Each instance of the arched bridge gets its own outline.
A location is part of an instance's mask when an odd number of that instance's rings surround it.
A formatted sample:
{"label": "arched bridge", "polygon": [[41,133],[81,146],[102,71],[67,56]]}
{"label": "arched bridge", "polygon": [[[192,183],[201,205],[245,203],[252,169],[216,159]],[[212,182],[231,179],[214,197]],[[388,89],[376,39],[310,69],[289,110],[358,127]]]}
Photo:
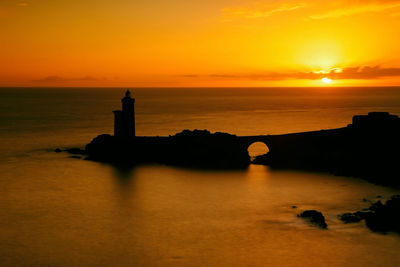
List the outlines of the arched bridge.
{"label": "arched bridge", "polygon": [[371,113],[365,116],[353,116],[353,123],[343,128],[278,135],[239,136],[223,133],[211,133],[205,130],[183,131],[173,136],[163,137],[143,137],[121,138],[109,135],[101,135],[95,138],[86,146],[85,151],[89,159],[98,160],[113,163],[123,163],[134,164],[146,162],[154,162],[166,164],[201,167],[224,168],[240,168],[247,167],[250,162],[248,149],[253,143],[261,142],[267,145],[269,152],[259,163],[280,167],[326,170],[341,174],[345,173],[360,176],[377,176],[398,174],[398,157],[392,157],[400,152],[400,118],[384,113]]}
{"label": "arched bridge", "polygon": [[242,147],[246,147],[246,149],[254,143],[259,142],[263,143],[269,147],[273,146],[273,141],[274,137],[270,135],[257,135],[253,136],[238,136],[237,138],[239,142],[244,146]]}

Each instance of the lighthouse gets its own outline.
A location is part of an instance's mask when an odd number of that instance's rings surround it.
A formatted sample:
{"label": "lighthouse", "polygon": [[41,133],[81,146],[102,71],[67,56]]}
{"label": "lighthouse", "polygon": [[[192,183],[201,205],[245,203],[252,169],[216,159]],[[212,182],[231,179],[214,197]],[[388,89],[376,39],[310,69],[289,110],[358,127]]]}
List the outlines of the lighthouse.
{"label": "lighthouse", "polygon": [[131,97],[131,93],[128,89],[125,94],[125,97],[121,99],[122,105],[122,110],[117,110],[113,111],[114,115],[114,136],[120,138],[131,138],[135,137],[135,108],[134,110],[135,99]]}

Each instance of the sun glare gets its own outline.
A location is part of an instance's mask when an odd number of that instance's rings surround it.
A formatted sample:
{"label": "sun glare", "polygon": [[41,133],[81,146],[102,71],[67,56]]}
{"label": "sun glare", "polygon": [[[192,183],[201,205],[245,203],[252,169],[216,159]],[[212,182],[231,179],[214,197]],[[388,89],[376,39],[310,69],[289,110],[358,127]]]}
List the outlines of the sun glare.
{"label": "sun glare", "polygon": [[324,77],[323,79],[322,77],[322,82],[326,84],[328,84],[332,82],[332,80],[326,77]]}

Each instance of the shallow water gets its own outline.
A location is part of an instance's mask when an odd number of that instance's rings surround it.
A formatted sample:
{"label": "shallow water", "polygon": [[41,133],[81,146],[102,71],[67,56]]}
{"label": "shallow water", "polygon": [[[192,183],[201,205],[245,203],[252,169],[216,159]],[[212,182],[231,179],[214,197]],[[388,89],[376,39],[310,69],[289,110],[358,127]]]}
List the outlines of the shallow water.
{"label": "shallow water", "polygon": [[[52,152],[55,147],[79,146],[89,142],[97,133],[112,132],[112,110],[118,109],[123,91],[115,89],[0,89],[0,262],[2,266],[30,265],[85,266],[89,265],[102,266],[244,266],[297,266],[301,265],[324,266],[400,266],[400,236],[396,234],[383,235],[370,232],[363,223],[343,224],[337,218],[338,214],[367,207],[379,195],[387,197],[400,191],[374,185],[358,179],[308,172],[271,170],[267,167],[251,165],[246,171],[205,171],[156,165],[147,165],[128,170],[119,170],[105,164],[69,158],[67,154]],[[350,122],[352,115],[373,110],[383,110],[400,115],[400,95],[395,89],[356,89],[340,91],[308,89],[281,91],[277,89],[191,90],[135,90],[137,106],[137,134],[142,135],[168,135],[184,129],[205,128],[215,131],[224,131],[242,135],[291,132],[344,126]],[[295,216],[304,209],[316,209],[322,211],[327,219],[329,230],[320,230]]]}

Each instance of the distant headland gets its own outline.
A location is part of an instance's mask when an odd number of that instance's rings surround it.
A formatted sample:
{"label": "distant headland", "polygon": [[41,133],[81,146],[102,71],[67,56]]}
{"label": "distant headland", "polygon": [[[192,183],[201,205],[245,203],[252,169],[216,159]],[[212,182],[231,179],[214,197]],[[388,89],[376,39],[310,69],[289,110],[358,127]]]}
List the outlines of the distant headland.
{"label": "distant headland", "polygon": [[[97,136],[82,150],[70,150],[70,152],[85,154],[89,160],[106,162],[118,165],[133,165],[143,163],[157,163],[200,168],[233,169],[245,168],[250,164],[262,164],[275,168],[298,169],[324,171],[339,175],[354,176],[363,178],[378,183],[396,185],[400,184],[399,174],[400,128],[400,117],[384,112],[371,112],[366,115],[357,115],[353,117],[352,123],[342,128],[277,135],[238,136],[226,133],[211,133],[206,130],[185,130],[172,136],[165,137],[153,136],[135,136],[135,101],[128,90],[122,100],[122,110],[114,111],[114,135],[104,134]],[[257,157],[252,161],[248,153],[248,147],[256,142],[265,143],[269,149],[269,153]]]}

